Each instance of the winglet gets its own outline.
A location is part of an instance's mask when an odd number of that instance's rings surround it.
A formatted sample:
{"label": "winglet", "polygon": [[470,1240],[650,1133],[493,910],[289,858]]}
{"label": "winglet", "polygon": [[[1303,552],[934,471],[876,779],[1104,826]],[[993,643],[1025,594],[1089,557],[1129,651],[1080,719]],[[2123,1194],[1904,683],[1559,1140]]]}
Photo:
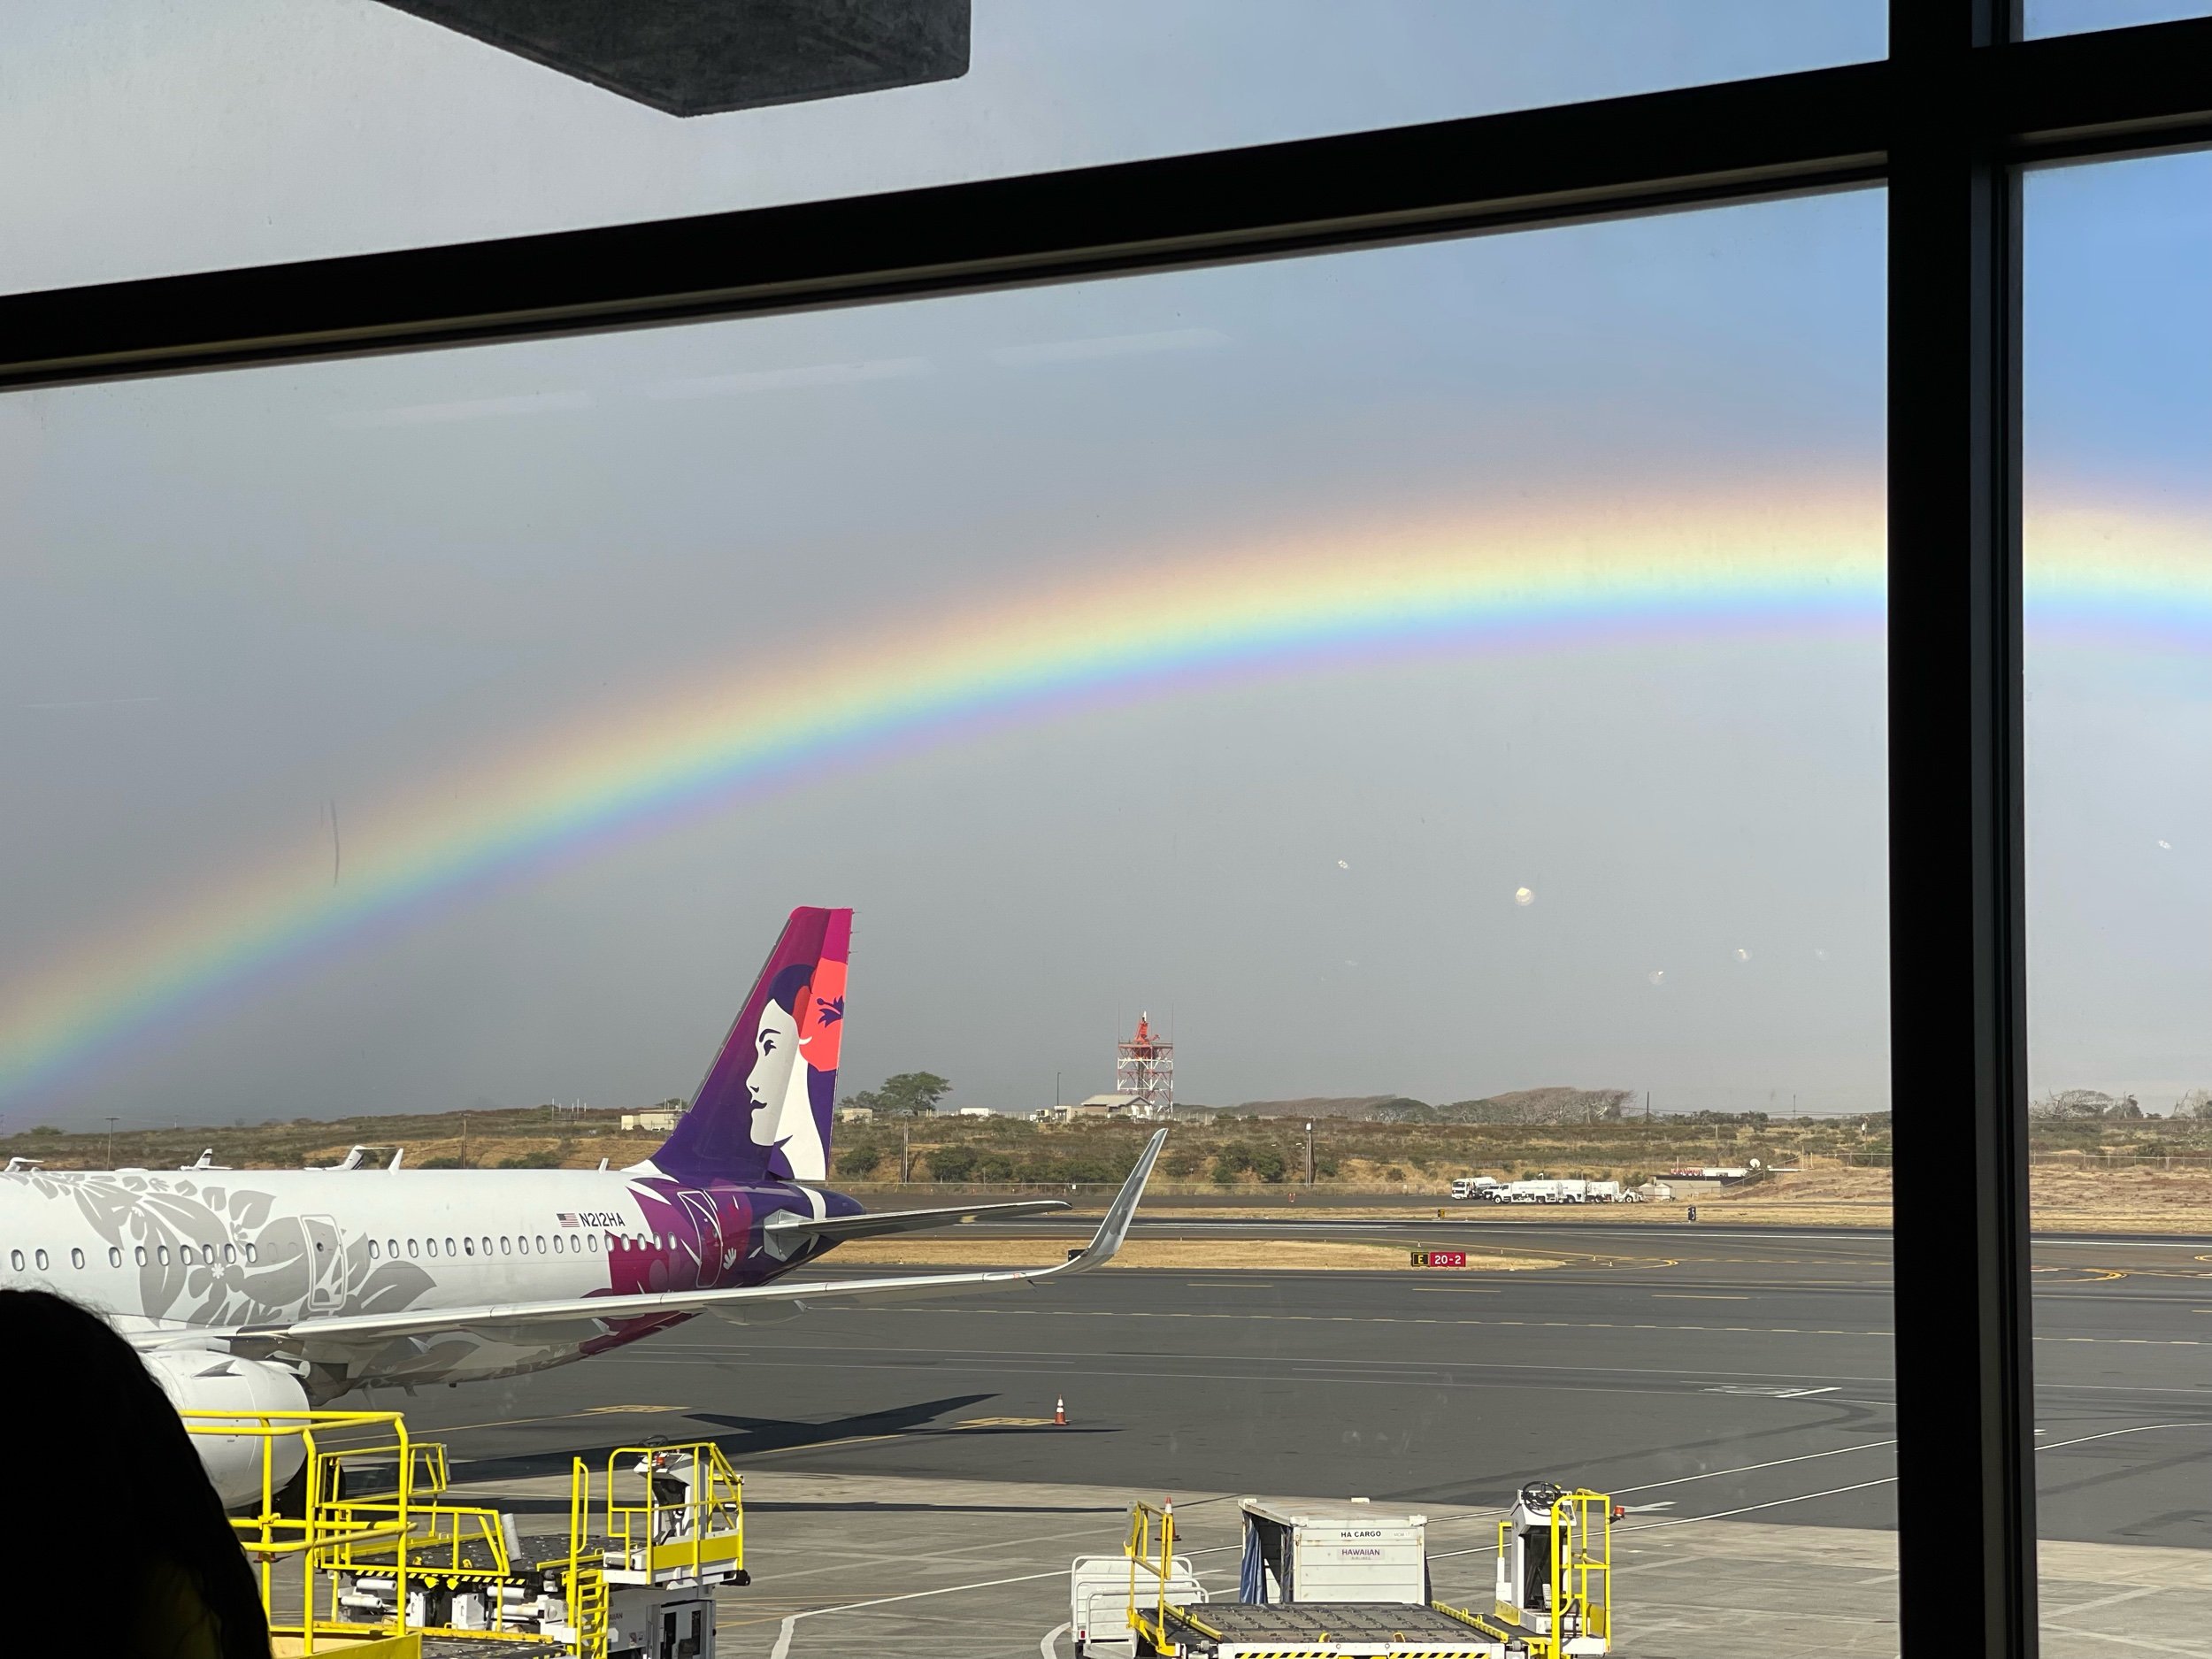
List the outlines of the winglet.
{"label": "winglet", "polygon": [[1063,1266],[1048,1271],[1056,1273],[1076,1273],[1097,1267],[1111,1260],[1124,1243],[1150,1174],[1170,1132],[1164,1126],[1154,1133],[1104,1217],[1089,1246]]}

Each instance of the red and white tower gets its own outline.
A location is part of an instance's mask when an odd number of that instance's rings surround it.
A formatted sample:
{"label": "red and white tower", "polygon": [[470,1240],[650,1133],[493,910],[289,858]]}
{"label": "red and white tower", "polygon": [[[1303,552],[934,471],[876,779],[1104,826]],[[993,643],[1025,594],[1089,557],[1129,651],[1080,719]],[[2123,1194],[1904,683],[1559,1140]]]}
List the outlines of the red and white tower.
{"label": "red and white tower", "polygon": [[1164,1118],[1171,1115],[1174,1098],[1173,1043],[1158,1040],[1150,1030],[1148,1014],[1141,1014],[1133,1038],[1118,1043],[1116,1070],[1116,1093],[1128,1098],[1128,1110],[1136,1117]]}

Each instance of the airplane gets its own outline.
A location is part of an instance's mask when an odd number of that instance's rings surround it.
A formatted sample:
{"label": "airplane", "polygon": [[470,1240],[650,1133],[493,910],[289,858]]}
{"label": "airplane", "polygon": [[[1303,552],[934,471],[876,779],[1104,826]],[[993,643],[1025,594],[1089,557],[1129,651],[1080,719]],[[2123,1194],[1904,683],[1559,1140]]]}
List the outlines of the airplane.
{"label": "airplane", "polygon": [[[34,1168],[0,1171],[0,1285],[51,1290],[99,1310],[132,1343],[180,1409],[253,1414],[319,1408],[353,1390],[506,1378],[588,1358],[709,1312],[741,1324],[787,1318],[808,1306],[1003,1289],[1090,1271],[1121,1247],[1168,1131],[1152,1136],[1087,1248],[1049,1268],[828,1279],[789,1277],[844,1241],[939,1226],[975,1216],[1018,1217],[1068,1208],[1055,1199],[876,1212],[826,1187],[849,949],[851,910],[802,906],[791,917],[686,1112],[650,1159],[614,1171],[431,1171],[348,1167],[291,1171],[59,1171]],[[225,1502],[247,1502],[260,1489],[260,1442],[195,1436]]]}

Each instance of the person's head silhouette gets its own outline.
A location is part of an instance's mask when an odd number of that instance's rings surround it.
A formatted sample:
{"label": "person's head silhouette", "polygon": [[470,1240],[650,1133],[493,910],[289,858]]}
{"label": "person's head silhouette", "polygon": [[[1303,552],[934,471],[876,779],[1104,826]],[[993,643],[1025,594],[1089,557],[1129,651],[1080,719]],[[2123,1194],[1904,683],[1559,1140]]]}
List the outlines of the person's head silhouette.
{"label": "person's head silhouette", "polygon": [[[56,1500],[45,1512],[24,1493],[4,1506],[9,1530],[22,1526],[33,1536],[9,1540],[9,1559],[23,1563],[61,1544],[75,1523],[68,1513],[89,1494],[118,1506],[104,1521],[103,1595],[82,1634],[82,1650],[121,1659],[268,1659],[270,1639],[254,1576],[180,1417],[135,1352],[101,1317],[62,1297],[42,1291],[0,1289],[0,1350],[11,1355],[17,1409],[11,1414],[23,1462],[15,1471]],[[40,1456],[85,1460],[79,1469],[48,1463],[42,1476],[31,1468]]]}

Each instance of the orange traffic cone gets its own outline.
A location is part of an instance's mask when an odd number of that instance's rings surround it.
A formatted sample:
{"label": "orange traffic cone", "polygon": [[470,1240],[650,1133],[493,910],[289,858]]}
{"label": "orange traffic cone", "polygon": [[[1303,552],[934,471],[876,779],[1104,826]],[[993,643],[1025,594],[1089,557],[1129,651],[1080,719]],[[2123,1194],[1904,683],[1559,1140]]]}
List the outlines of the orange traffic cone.
{"label": "orange traffic cone", "polygon": [[1057,1425],[1065,1425],[1068,1421],[1065,1409],[1064,1398],[1056,1398],[1053,1422]]}

